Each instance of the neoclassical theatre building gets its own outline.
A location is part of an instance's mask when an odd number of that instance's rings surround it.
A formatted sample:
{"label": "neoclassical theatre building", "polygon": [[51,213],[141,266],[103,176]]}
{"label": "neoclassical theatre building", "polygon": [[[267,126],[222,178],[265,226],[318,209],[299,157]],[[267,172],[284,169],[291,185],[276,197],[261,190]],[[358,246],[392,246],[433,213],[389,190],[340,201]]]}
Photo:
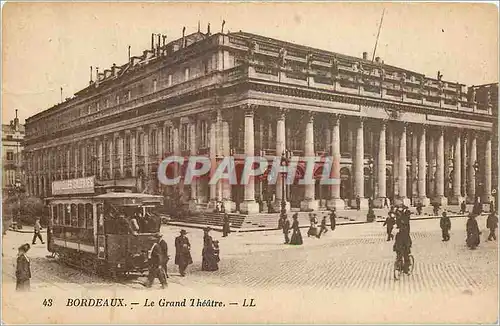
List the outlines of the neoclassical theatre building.
{"label": "neoclassical theatre building", "polygon": [[[438,202],[443,205],[459,203],[463,200],[489,202],[497,185],[497,135],[498,83],[470,87],[455,81],[447,81],[439,71],[434,78],[409,70],[392,66],[379,58],[371,61],[364,52],[360,57],[352,57],[243,32],[210,34],[199,31],[170,42],[162,35],[152,34],[150,48],[138,56],[130,56],[128,63],[105,69],[91,68],[90,85],[64,101],[26,120],[26,153],[28,193],[42,197],[51,196],[51,181],[92,176],[101,184],[135,185],[138,190],[170,196],[175,193],[192,209],[202,210],[217,201],[224,201],[226,208],[244,213],[255,213],[269,205],[279,205],[284,195],[288,206],[308,210],[317,210],[327,207],[346,208],[355,204],[358,196],[361,206],[367,206],[369,197],[379,208],[387,197],[392,202],[410,204]],[[342,180],[339,185],[321,185],[322,160],[318,159],[315,169],[316,184],[300,185],[297,180],[284,188],[279,177],[277,184],[267,184],[267,178],[258,178],[248,185],[208,184],[208,178],[201,178],[191,185],[163,186],[158,182],[157,169],[162,158],[169,155],[190,156],[207,156],[214,162],[230,155],[235,157],[237,171],[241,171],[243,157],[261,155],[271,160],[284,153],[300,161],[305,156],[332,157],[335,162],[333,174]],[[305,167],[299,162],[298,180]]]}

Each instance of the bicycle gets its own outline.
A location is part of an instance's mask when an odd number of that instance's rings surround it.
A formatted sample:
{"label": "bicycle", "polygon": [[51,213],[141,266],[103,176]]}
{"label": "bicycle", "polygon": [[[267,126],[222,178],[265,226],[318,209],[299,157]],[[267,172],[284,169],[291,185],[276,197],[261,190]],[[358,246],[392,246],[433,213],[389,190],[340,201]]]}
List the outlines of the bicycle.
{"label": "bicycle", "polygon": [[[396,261],[394,263],[394,269],[393,273],[395,280],[399,280],[401,273],[403,273],[403,261],[402,257],[396,257]],[[409,266],[408,275],[411,275],[413,271],[415,263],[414,264],[414,259],[413,255],[410,254],[409,257],[409,261],[410,265]]]}

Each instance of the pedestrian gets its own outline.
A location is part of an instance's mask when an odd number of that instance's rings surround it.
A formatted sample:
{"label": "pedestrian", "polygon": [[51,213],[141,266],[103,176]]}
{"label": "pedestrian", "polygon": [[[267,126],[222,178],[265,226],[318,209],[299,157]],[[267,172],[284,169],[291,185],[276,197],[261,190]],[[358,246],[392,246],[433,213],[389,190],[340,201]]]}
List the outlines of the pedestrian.
{"label": "pedestrian", "polygon": [[310,222],[310,227],[307,234],[309,236],[307,237],[314,236],[312,237],[317,237],[318,232],[317,231],[317,220],[315,214],[311,213],[309,214]]}
{"label": "pedestrian", "polygon": [[394,226],[396,222],[395,219],[395,214],[391,212],[390,212],[383,225],[384,226],[386,226],[387,238],[386,242],[387,241],[391,241],[394,237],[392,233],[393,229]]}
{"label": "pedestrian", "polygon": [[423,204],[420,201],[416,206],[417,213],[419,216],[422,215]]}
{"label": "pedestrian", "polygon": [[358,194],[356,197],[356,207],[359,212],[360,209],[360,197]]}
{"label": "pedestrian", "polygon": [[491,200],[490,203],[490,213],[496,212],[495,211],[495,205],[493,200]]}
{"label": "pedestrian", "polygon": [[18,248],[18,252],[16,268],[16,291],[30,291],[30,283],[31,273],[30,264],[30,260],[26,255],[30,248],[29,243],[25,243]]}
{"label": "pedestrian", "polygon": [[471,249],[475,249],[480,243],[480,237],[481,233],[479,230],[478,224],[475,218],[475,214],[469,214],[469,216],[468,220],[466,224],[466,229],[467,235],[466,242],[467,246]]}
{"label": "pedestrian", "polygon": [[434,216],[438,216],[439,210],[439,205],[440,207],[439,203],[434,203],[433,206],[433,212]]}
{"label": "pedestrian", "polygon": [[490,231],[488,238],[488,241],[495,240],[497,240],[496,236],[495,231],[498,225],[498,217],[496,213],[497,212],[493,212],[489,214],[487,219],[486,226]]}
{"label": "pedestrian", "polygon": [[224,202],[221,201],[220,207],[220,211],[221,213],[225,213],[225,207]]}
{"label": "pedestrian", "polygon": [[189,241],[186,235],[187,231],[183,229],[180,232],[180,236],[176,237],[175,241],[176,253],[175,260],[175,264],[178,265],[180,274],[183,278],[185,276],[185,272],[188,265],[193,263],[190,251],[191,246]]}
{"label": "pedestrian", "polygon": [[295,245],[302,245],[303,243],[303,241],[299,226],[298,218],[298,214],[296,212],[293,216],[292,229],[292,234],[290,242],[290,244]]}
{"label": "pedestrian", "polygon": [[337,219],[336,213],[336,209],[334,208],[332,208],[330,215],[331,230],[334,231],[336,227],[336,217]]}
{"label": "pedestrian", "polygon": [[[130,233],[137,236],[140,231],[139,223],[138,222],[137,217],[135,214],[130,220],[129,227]],[[125,216],[122,217],[125,218]]]}
{"label": "pedestrian", "polygon": [[451,222],[449,217],[448,217],[446,212],[443,212],[440,221],[440,227],[442,231],[442,241],[448,241],[450,240],[450,236],[449,232],[451,228]]}
{"label": "pedestrian", "polygon": [[465,200],[463,200],[460,205],[460,214],[465,214],[466,210],[466,204]]}
{"label": "pedestrian", "polygon": [[36,244],[36,240],[37,238],[40,239],[41,243],[44,244],[43,238],[42,238],[41,234],[41,230],[42,228],[40,223],[40,219],[38,216],[35,221],[34,230],[34,232],[32,242],[33,245]]}
{"label": "pedestrian", "polygon": [[164,261],[162,245],[160,243],[163,237],[161,237],[155,242],[154,242],[148,253],[148,278],[145,286],[149,288],[151,287],[155,279],[158,278],[161,284],[161,288],[165,288],[167,284],[166,277],[166,273],[163,267],[163,263]]}
{"label": "pedestrian", "polygon": [[398,262],[402,262],[403,272],[407,274],[409,273],[410,262],[409,257],[411,251],[412,243],[409,230],[407,229],[405,225],[402,225],[395,237],[395,241],[393,247],[393,251],[396,252]]}
{"label": "pedestrian", "polygon": [[328,232],[326,225],[327,224],[326,219],[326,215],[323,215],[322,221],[321,222],[319,234],[318,233],[317,237],[320,238],[323,232],[326,233]]}
{"label": "pedestrian", "polygon": [[285,213],[284,218],[282,225],[283,235],[284,233],[285,244],[288,244],[290,241],[289,237],[290,227],[290,221],[287,215]]}
{"label": "pedestrian", "polygon": [[230,232],[231,234],[230,226],[229,215],[226,213],[224,213],[223,220],[223,237],[227,237]]}
{"label": "pedestrian", "polygon": [[162,255],[162,259],[161,264],[166,278],[170,278],[169,277],[167,269],[167,265],[170,257],[168,254],[168,247],[167,242],[166,242],[160,234],[161,239],[160,237],[159,244],[161,249]]}
{"label": "pedestrian", "polygon": [[389,208],[389,200],[386,196],[384,199],[384,208]]}
{"label": "pedestrian", "polygon": [[219,259],[218,255],[216,255],[215,251],[216,249],[214,245],[214,241],[212,237],[211,237],[209,233],[212,229],[210,227],[206,227],[204,230],[203,244],[202,255],[202,271],[218,271],[218,265]]}

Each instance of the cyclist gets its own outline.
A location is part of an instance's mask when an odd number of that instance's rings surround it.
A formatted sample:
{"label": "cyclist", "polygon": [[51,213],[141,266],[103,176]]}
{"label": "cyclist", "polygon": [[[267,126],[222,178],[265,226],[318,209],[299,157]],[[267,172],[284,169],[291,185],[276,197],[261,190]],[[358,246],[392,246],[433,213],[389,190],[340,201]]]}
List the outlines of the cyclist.
{"label": "cyclist", "polygon": [[393,246],[393,251],[396,252],[397,257],[397,261],[400,262],[400,267],[402,261],[403,272],[407,274],[409,273],[410,262],[409,255],[410,257],[412,242],[410,236],[409,229],[409,225],[403,222],[400,226],[399,230],[395,237],[395,242]]}

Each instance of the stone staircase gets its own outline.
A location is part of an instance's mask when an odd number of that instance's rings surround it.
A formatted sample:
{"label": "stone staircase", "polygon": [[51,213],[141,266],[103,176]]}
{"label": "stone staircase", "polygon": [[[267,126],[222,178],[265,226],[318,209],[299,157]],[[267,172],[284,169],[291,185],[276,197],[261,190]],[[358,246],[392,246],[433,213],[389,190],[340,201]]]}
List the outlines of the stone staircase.
{"label": "stone staircase", "polygon": [[[182,218],[178,218],[171,220],[177,222],[196,224],[199,224],[223,227],[223,218],[224,214],[211,212],[207,212],[200,215],[194,216],[186,216]],[[241,228],[245,219],[245,215],[231,213],[228,214],[231,228]]]}

